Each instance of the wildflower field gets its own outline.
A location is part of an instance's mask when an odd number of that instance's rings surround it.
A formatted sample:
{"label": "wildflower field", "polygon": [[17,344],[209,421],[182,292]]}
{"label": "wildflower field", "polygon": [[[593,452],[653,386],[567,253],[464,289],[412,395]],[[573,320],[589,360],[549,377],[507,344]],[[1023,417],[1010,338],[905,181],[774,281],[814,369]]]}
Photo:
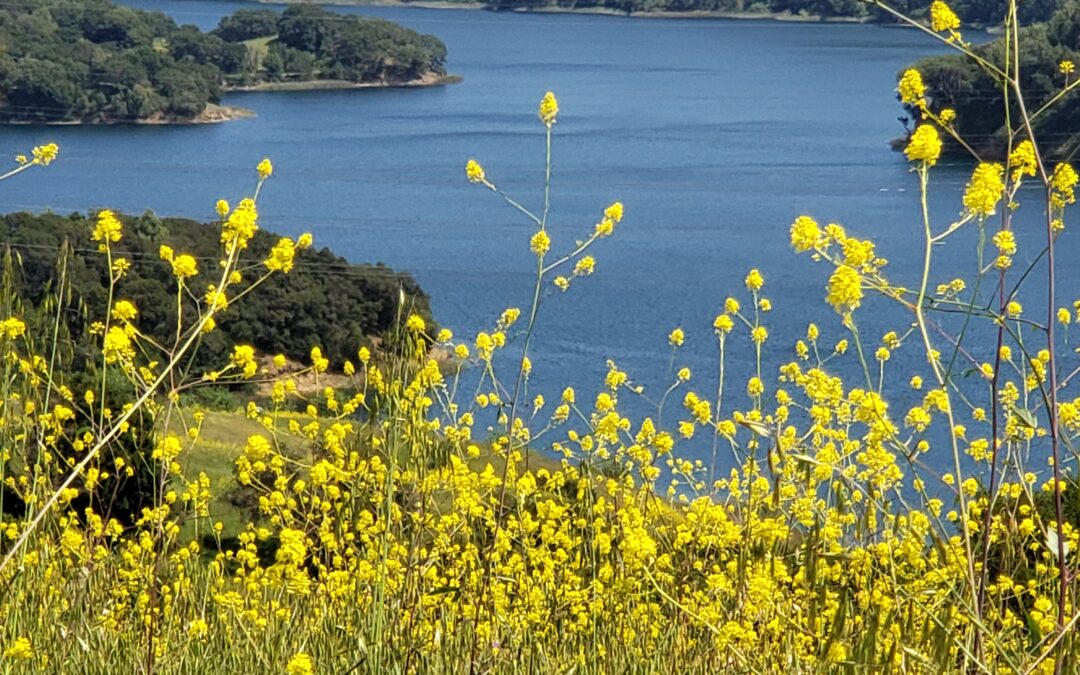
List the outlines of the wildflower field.
{"label": "wildflower field", "polygon": [[[9,673],[898,673],[1080,673],[1076,550],[1080,542],[1076,441],[1080,436],[1080,357],[1069,332],[1080,319],[1080,288],[1057,288],[1055,266],[1075,264],[1075,252],[1054,246],[1069,222],[1079,175],[1067,161],[1042,154],[1033,121],[1076,89],[1072,62],[1061,62],[1060,94],[1037,108],[1025,104],[1015,1],[1008,4],[1005,60],[989,60],[965,41],[957,15],[939,0],[922,30],[978,62],[1005,91],[1012,128],[1002,158],[976,158],[954,222],[934,222],[926,205],[944,143],[957,142],[953,110],[934,107],[918,70],[903,72],[896,93],[920,118],[903,151],[921,187],[921,250],[919,284],[909,287],[892,282],[885,252],[821,214],[791,214],[791,255],[812,256],[821,270],[805,300],[820,301],[820,317],[777,363],[765,352],[773,310],[767,278],[748,264],[744,288],[717,290],[714,330],[719,387],[704,391],[680,361],[682,328],[655,327],[668,340],[672,379],[666,392],[645,392],[613,361],[596,397],[578,394],[598,383],[568,383],[558,401],[530,393],[535,325],[598,269],[592,251],[633,221],[633,196],[598,208],[588,228],[549,223],[551,168],[557,162],[559,102],[550,91],[539,103],[537,131],[548,178],[540,205],[519,203],[477,159],[467,160],[463,185],[531,224],[535,272],[531,306],[507,309],[482,333],[460,337],[420,316],[402,293],[392,336],[333,364],[315,344],[302,371],[240,343],[212,370],[195,367],[194,355],[222,317],[273,275],[289,275],[312,235],[281,239],[261,261],[247,252],[258,225],[258,194],[273,187],[270,161],[257,165],[252,194],[233,205],[219,200],[221,259],[211,262],[165,244],[156,262],[172,279],[175,336],[166,342],[140,331],[141,308],[125,294],[124,219],[109,211],[98,212],[91,235],[108,270],[109,312],[89,318],[90,354],[68,349],[68,283],[61,255],[48,301],[30,309],[11,288],[20,263],[12,250],[5,252],[0,308],[0,672]],[[192,390],[246,382],[263,388],[231,421],[184,402]],[[1045,211],[1042,249],[1022,267],[1012,221],[1017,208]],[[973,230],[969,268],[937,269],[934,251]],[[859,312],[870,296],[906,309],[906,323],[886,327]],[[63,159],[56,146],[41,146],[2,178],[42,167]],[[725,363],[754,363],[748,381],[725,381]],[[919,355],[914,373],[889,367],[900,351]],[[247,500],[245,511],[222,512],[225,488]],[[207,469],[208,446],[228,456],[224,471]],[[840,344],[824,344],[819,324],[846,331]]]}

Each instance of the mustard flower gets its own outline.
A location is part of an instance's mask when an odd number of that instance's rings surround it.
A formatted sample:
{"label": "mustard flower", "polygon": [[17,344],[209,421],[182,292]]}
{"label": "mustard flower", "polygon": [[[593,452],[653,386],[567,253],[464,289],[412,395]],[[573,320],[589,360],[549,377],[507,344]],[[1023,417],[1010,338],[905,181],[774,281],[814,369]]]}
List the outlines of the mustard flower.
{"label": "mustard flower", "polygon": [[826,301],[840,314],[848,314],[860,306],[863,294],[860,274],[848,265],[839,265],[828,281]]}
{"label": "mustard flower", "polygon": [[195,276],[198,272],[196,259],[192,256],[187,254],[182,254],[171,259],[171,262],[173,274],[179,279],[189,278]]}
{"label": "mustard flower", "polygon": [[251,198],[245,198],[237,206],[228,217],[222,228],[221,243],[242,249],[246,248],[248,242],[258,229],[257,222],[258,216],[255,203]]}
{"label": "mustard flower", "polygon": [[1008,165],[1012,172],[1012,180],[1015,182],[1025,175],[1032,176],[1036,175],[1037,163],[1034,145],[1029,140],[1025,140],[1016,146],[1008,158]]}
{"label": "mustard flower", "polygon": [[530,238],[530,250],[538,256],[542,256],[550,250],[551,239],[545,230],[539,230]]}
{"label": "mustard flower", "polygon": [[549,127],[555,123],[558,110],[558,104],[555,95],[549,90],[543,97],[539,106],[538,115],[541,121]]}
{"label": "mustard flower", "polygon": [[733,329],[734,323],[730,316],[726,314],[720,314],[714,319],[713,326],[716,331],[720,334],[727,334]]}
{"label": "mustard flower", "polygon": [[1003,180],[1004,168],[1000,163],[979,163],[975,169],[965,191],[963,198],[963,204],[970,213],[983,217],[993,215],[996,211],[996,206],[1001,199],[1005,188]]}
{"label": "mustard flower", "polygon": [[426,329],[426,324],[422,317],[411,313],[406,322],[406,329],[412,332],[421,333]]}
{"label": "mustard flower", "polygon": [[273,167],[270,160],[267,158],[263,158],[258,164],[256,168],[257,173],[260,180],[265,180],[271,176],[273,172]]}
{"label": "mustard flower", "polygon": [[604,217],[611,220],[616,223],[621,222],[624,214],[624,205],[620,202],[616,201],[604,210]]}
{"label": "mustard flower", "polygon": [[1011,318],[1015,318],[1021,315],[1023,310],[1022,306],[1019,302],[1015,301],[1010,301],[1006,306],[1006,316]]}
{"label": "mustard flower", "polygon": [[823,236],[817,222],[808,216],[803,215],[798,217],[792,224],[790,229],[791,245],[796,252],[803,252],[817,248],[820,244]]}
{"label": "mustard flower", "polygon": [[762,381],[759,377],[754,376],[749,379],[747,385],[747,393],[749,397],[754,398],[761,396],[764,392],[764,385]]}
{"label": "mustard flower", "polygon": [[230,209],[229,205],[227,201],[223,199],[219,199],[215,204],[215,212],[219,217],[224,218],[228,214]]}
{"label": "mustard flower", "polygon": [[57,158],[59,150],[58,145],[53,143],[43,145],[32,148],[32,155],[34,158],[34,162],[44,166],[48,165]]}
{"label": "mustard flower", "polygon": [[939,0],[935,0],[931,5],[930,9],[931,27],[933,31],[937,32],[957,30],[960,26],[960,22],[959,18],[951,8],[946,3]]}
{"label": "mustard flower", "polygon": [[1067,60],[1062,60],[1059,64],[1059,72],[1067,76],[1071,74],[1075,71],[1075,64],[1073,61],[1065,59]]}
{"label": "mustard flower", "polygon": [[940,136],[936,128],[928,124],[924,124],[919,126],[912,135],[904,152],[910,161],[922,161],[927,166],[933,166],[937,161],[940,155],[942,147]]}
{"label": "mustard flower", "polygon": [[293,241],[288,238],[281,238],[273,247],[268,257],[263,263],[266,268],[271,271],[279,271],[286,274],[290,272],[294,265],[296,247]]}
{"label": "mustard flower", "polygon": [[128,300],[119,300],[114,306],[111,313],[113,320],[124,322],[129,322],[133,320],[137,317],[138,311],[135,304]]}
{"label": "mustard flower", "polygon": [[249,379],[255,375],[258,367],[255,358],[254,348],[249,345],[235,345],[230,360],[232,365],[243,371],[244,378]]}
{"label": "mustard flower", "polygon": [[303,531],[286,528],[280,531],[280,545],[275,555],[276,562],[280,564],[298,566],[303,564],[307,556],[307,550],[306,537]]}
{"label": "mustard flower", "polygon": [[26,637],[19,637],[12,642],[3,652],[4,658],[8,658],[16,660],[30,660],[33,656],[33,650],[31,640]]}
{"label": "mustard flower", "polygon": [[1002,230],[993,235],[993,242],[1001,254],[1006,255],[1013,255],[1017,252],[1017,247],[1014,233],[1010,230]]}
{"label": "mustard flower", "polygon": [[587,276],[592,274],[595,270],[595,259],[591,256],[584,256],[576,262],[574,269],[574,274],[577,276]]}
{"label": "mustard flower", "polygon": [[120,241],[122,234],[122,225],[113,212],[109,210],[104,210],[98,213],[96,223],[91,236],[91,240],[101,242],[98,250],[105,251],[108,243],[114,243]]}
{"label": "mustard flower", "polygon": [[951,108],[946,108],[939,111],[938,118],[941,124],[946,126],[952,123],[956,118],[956,111]]}
{"label": "mustard flower", "polygon": [[485,172],[482,166],[476,161],[471,159],[466,162],[466,175],[469,181],[473,183],[480,183],[485,182]]}
{"label": "mustard flower", "polygon": [[25,334],[26,330],[25,323],[20,319],[14,317],[10,317],[0,322],[0,336],[9,340],[13,340]]}
{"label": "mustard flower", "polygon": [[134,351],[131,340],[127,333],[122,329],[116,326],[111,326],[105,336],[103,346],[103,353],[108,364],[127,361],[134,357]]}
{"label": "mustard flower", "polygon": [[303,249],[311,247],[313,243],[313,236],[310,232],[306,232],[301,234],[298,238],[296,244],[298,248]]}
{"label": "mustard flower", "polygon": [[1078,181],[1077,173],[1070,163],[1059,163],[1055,167],[1051,177],[1052,201],[1054,206],[1061,208],[1068,204],[1075,203],[1075,187]]}
{"label": "mustard flower", "polygon": [[759,271],[755,268],[750,270],[746,277],[744,282],[748,290],[752,292],[755,292],[759,290],[763,287],[764,281],[763,277]]}
{"label": "mustard flower", "polygon": [[301,652],[291,658],[286,666],[286,675],[313,675],[314,671],[314,667],[312,659],[308,654]]}
{"label": "mustard flower", "polygon": [[684,344],[685,336],[684,331],[680,328],[676,328],[668,335],[668,342],[671,347],[680,347]]}
{"label": "mustard flower", "polygon": [[925,104],[925,95],[926,89],[920,72],[914,69],[908,69],[902,75],[897,88],[902,103],[921,106]]}

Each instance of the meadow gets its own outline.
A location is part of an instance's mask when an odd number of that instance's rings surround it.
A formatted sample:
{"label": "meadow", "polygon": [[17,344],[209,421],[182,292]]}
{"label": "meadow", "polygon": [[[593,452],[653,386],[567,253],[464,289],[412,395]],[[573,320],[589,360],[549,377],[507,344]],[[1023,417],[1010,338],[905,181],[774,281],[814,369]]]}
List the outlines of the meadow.
{"label": "meadow", "polygon": [[[108,311],[89,322],[87,354],[67,329],[71,283],[61,258],[49,298],[32,308],[12,291],[19,255],[6,251],[0,298],[0,673],[631,673],[674,672],[1078,673],[1076,551],[1080,541],[1075,443],[1080,434],[1080,362],[1069,332],[1080,319],[1080,288],[1059,288],[1055,271],[1072,253],[1055,246],[1074,204],[1078,174],[1065,159],[1047,156],[1033,131],[1036,120],[1077,88],[1073,62],[1059,63],[1061,94],[1034,110],[1025,104],[1015,0],[1008,4],[1005,60],[987,60],[966,43],[958,17],[939,0],[920,29],[972,59],[999,83],[1009,104],[1005,155],[976,160],[952,222],[935,222],[926,206],[946,138],[958,142],[954,110],[935,106],[917,69],[902,73],[896,93],[920,118],[902,152],[920,183],[922,250],[894,252],[916,256],[922,272],[915,286],[892,282],[887,252],[821,214],[791,214],[790,254],[812,257],[820,274],[806,281],[807,302],[820,303],[819,318],[773,363],[769,328],[776,314],[766,277],[753,266],[712,312],[719,387],[705,391],[679,357],[689,335],[680,327],[655,327],[668,343],[655,360],[672,375],[664,391],[645,390],[613,360],[596,397],[579,393],[596,383],[571,383],[550,402],[530,390],[538,322],[602,269],[593,255],[634,216],[633,197],[596,206],[593,224],[573,232],[549,223],[560,101],[548,91],[534,113],[545,178],[541,203],[531,207],[507,193],[479,157],[466,162],[462,185],[531,226],[532,303],[494,316],[486,330],[462,337],[421,317],[402,294],[391,334],[337,364],[315,344],[302,368],[241,343],[215,368],[194,367],[194,355],[219,318],[274,276],[290,274],[313,236],[283,237],[259,260],[247,253],[259,226],[259,194],[275,188],[271,161],[255,166],[251,194],[235,203],[218,200],[221,258],[210,262],[164,244],[156,261],[173,279],[175,330],[164,340],[139,331],[141,308],[125,295],[124,222],[108,209],[97,213],[91,235],[107,269]],[[259,385],[237,412],[207,411],[190,403],[192,390],[242,384]],[[1021,266],[1012,215],[1022,209],[1045,212],[1043,248]],[[52,145],[35,148],[0,179],[26,181],[64,156]],[[974,240],[969,274],[935,265],[937,250]],[[871,299],[901,307],[908,321],[885,328],[863,313]],[[746,381],[723,377],[731,363],[754,364]],[[894,369],[897,353],[918,354],[918,370]],[[931,471],[924,459],[930,452],[949,457],[947,471]],[[686,458],[685,448],[709,446],[712,460]],[[823,326],[846,332],[839,343],[822,339]]]}

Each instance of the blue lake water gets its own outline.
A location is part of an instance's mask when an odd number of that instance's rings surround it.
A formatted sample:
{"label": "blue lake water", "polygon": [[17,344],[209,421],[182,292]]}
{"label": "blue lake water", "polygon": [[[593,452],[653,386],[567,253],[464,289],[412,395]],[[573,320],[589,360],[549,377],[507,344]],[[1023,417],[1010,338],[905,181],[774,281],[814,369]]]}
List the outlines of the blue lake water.
{"label": "blue lake water", "polygon": [[[211,220],[216,198],[235,200],[252,189],[254,164],[265,155],[273,159],[276,172],[261,201],[262,224],[285,234],[314,231],[316,241],[355,261],[380,261],[413,274],[432,297],[435,317],[462,337],[490,327],[506,306],[526,307],[531,295],[530,225],[523,217],[463,177],[467,158],[480,159],[493,180],[527,205],[538,208],[542,197],[544,144],[535,106],[548,88],[557,94],[561,109],[555,131],[551,228],[554,251],[564,251],[589,231],[604,207],[616,199],[626,203],[626,217],[613,237],[596,245],[597,273],[544,302],[534,357],[535,389],[554,399],[567,383],[593,392],[612,358],[657,396],[668,376],[667,332],[679,325],[687,330],[687,343],[675,362],[695,370],[694,387],[703,393],[715,390],[715,343],[710,325],[729,293],[745,297],[742,280],[750,267],[761,269],[773,305],[765,361],[774,365],[786,361],[809,320],[818,320],[829,343],[846,334],[822,300],[828,269],[790,251],[787,228],[799,213],[844,224],[852,234],[873,238],[897,279],[913,285],[922,245],[915,175],[886,141],[902,133],[894,92],[896,72],[915,59],[945,49],[916,31],[876,26],[709,20],[651,20],[578,15],[518,14],[402,8],[358,9],[440,37],[449,46],[449,70],[465,79],[458,85],[425,89],[232,94],[224,103],[255,109],[258,117],[218,125],[186,127],[11,127],[0,129],[0,146],[12,154],[49,139],[61,144],[61,159],[54,167],[0,186],[0,209],[72,211],[101,207]],[[222,15],[252,4],[190,0],[130,0],[132,7],[163,10],[180,22],[211,29]],[[942,228],[957,212],[971,165],[948,161],[933,172],[933,211]],[[889,329],[903,330],[911,319],[882,302],[870,302],[859,321],[871,344]],[[962,233],[960,245],[942,249],[933,282],[972,273],[971,236]],[[741,388],[754,354],[744,329],[733,343],[734,404],[747,404]],[[1021,264],[1042,235],[1035,191],[1031,209],[1020,211]],[[902,373],[925,368],[914,340],[889,365]],[[1062,266],[1061,295],[1076,298],[1080,269]],[[1061,239],[1062,250],[1077,250],[1075,232]]]}

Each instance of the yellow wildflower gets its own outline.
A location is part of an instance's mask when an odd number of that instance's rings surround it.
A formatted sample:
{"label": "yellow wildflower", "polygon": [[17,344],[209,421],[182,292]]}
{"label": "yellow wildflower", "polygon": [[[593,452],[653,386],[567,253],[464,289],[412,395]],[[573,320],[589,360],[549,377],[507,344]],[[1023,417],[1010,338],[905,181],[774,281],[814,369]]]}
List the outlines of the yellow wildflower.
{"label": "yellow wildflower", "polygon": [[953,31],[960,27],[960,22],[959,18],[951,8],[946,3],[939,0],[935,0],[931,5],[930,9],[931,27],[934,32]]}
{"label": "yellow wildflower", "polygon": [[91,240],[101,242],[99,249],[104,252],[108,243],[120,241],[122,234],[122,225],[113,212],[109,210],[103,210],[97,214],[96,224],[91,236]]}
{"label": "yellow wildflower", "polygon": [[426,324],[422,317],[411,313],[406,322],[406,326],[407,330],[418,333],[423,332],[426,328]]}
{"label": "yellow wildflower", "polygon": [[919,126],[912,135],[904,152],[910,161],[920,161],[925,162],[926,166],[933,166],[939,158],[942,148],[940,136],[936,128],[928,124],[924,124]]}
{"label": "yellow wildflower", "polygon": [[314,671],[314,666],[311,658],[307,653],[300,652],[290,659],[286,666],[286,675],[313,675]]}
{"label": "yellow wildflower", "polygon": [[790,231],[791,245],[796,252],[804,252],[816,248],[819,244],[823,235],[819,227],[817,222],[808,216],[803,215],[798,217],[791,226]]}
{"label": "yellow wildflower", "polygon": [[54,143],[48,143],[48,144],[37,146],[32,149],[32,154],[35,163],[46,166],[57,158],[59,150],[58,145]]}
{"label": "yellow wildflower", "polygon": [[538,256],[542,256],[548,252],[550,248],[551,241],[549,236],[545,230],[539,230],[534,234],[530,240],[530,250]]}
{"label": "yellow wildflower", "polygon": [[482,166],[476,161],[471,159],[466,162],[466,175],[469,181],[473,183],[480,183],[485,182],[485,172]]}
{"label": "yellow wildflower", "polygon": [[296,247],[293,241],[288,238],[281,238],[273,247],[268,257],[263,263],[269,271],[279,271],[286,274],[290,272],[294,265]]}
{"label": "yellow wildflower", "polygon": [[863,295],[861,283],[861,276],[852,268],[846,265],[839,265],[828,281],[826,301],[833,306],[836,311],[841,314],[846,314],[856,309],[860,306]]}
{"label": "yellow wildflower", "polygon": [[273,172],[273,167],[270,160],[267,158],[263,158],[258,164],[256,168],[257,173],[260,180],[265,180],[271,176]]}
{"label": "yellow wildflower", "polygon": [[963,198],[963,204],[971,213],[984,217],[995,214],[997,203],[1001,200],[1004,190],[1003,176],[1005,167],[998,163],[984,163],[979,164],[975,169],[965,191]]}
{"label": "yellow wildflower", "polygon": [[178,279],[183,279],[195,276],[198,272],[196,259],[189,254],[182,254],[172,259],[171,262],[173,273]]}
{"label": "yellow wildflower", "polygon": [[8,658],[16,660],[30,660],[33,656],[33,651],[32,644],[29,638],[25,637],[19,637],[12,642],[3,652],[4,658]]}
{"label": "yellow wildflower", "polygon": [[112,310],[111,315],[115,321],[129,322],[137,317],[138,311],[135,305],[130,300],[121,300],[116,302]]}
{"label": "yellow wildflower", "polygon": [[1012,171],[1011,175],[1014,182],[1018,180],[1024,175],[1031,176],[1035,175],[1037,167],[1037,163],[1035,149],[1031,141],[1025,140],[1016,146],[1008,159],[1008,166]]}
{"label": "yellow wildflower", "polygon": [[1078,181],[1078,175],[1074,168],[1068,163],[1060,163],[1055,166],[1051,179],[1052,197],[1051,197],[1053,205],[1060,208],[1075,203],[1075,187]]}
{"label": "yellow wildflower", "polygon": [[759,290],[763,287],[764,281],[763,277],[759,271],[755,268],[750,270],[745,279],[745,284],[748,290],[752,292],[755,292]]}
{"label": "yellow wildflower", "polygon": [[925,95],[926,89],[920,72],[914,69],[907,69],[902,75],[897,88],[902,103],[921,106],[925,104]]}
{"label": "yellow wildflower", "polygon": [[539,106],[538,115],[542,122],[549,127],[555,123],[558,110],[558,104],[553,92],[549,91],[544,96]]}

